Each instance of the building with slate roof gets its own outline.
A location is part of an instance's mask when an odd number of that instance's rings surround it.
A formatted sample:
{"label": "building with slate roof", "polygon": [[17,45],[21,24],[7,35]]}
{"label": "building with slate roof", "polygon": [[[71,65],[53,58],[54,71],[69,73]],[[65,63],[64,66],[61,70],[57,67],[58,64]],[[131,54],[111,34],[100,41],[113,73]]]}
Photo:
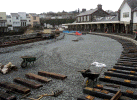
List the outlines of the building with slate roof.
{"label": "building with slate roof", "polygon": [[100,4],[96,6],[98,7],[97,8],[88,10],[89,11],[85,11],[81,13],[78,15],[77,16],[76,21],[79,22],[90,22],[94,20],[98,17],[103,17],[109,15],[109,14],[102,9],[102,5]]}
{"label": "building with slate roof", "polygon": [[117,12],[118,13],[112,14],[110,14],[106,12],[102,9],[102,5],[99,4],[97,8],[96,9],[92,9],[81,13],[77,16],[76,22],[72,23],[64,24],[62,24],[68,26],[68,29],[71,30],[86,31],[97,32],[101,32],[118,33],[131,33],[134,31],[132,30],[137,30],[137,0],[124,0]]}

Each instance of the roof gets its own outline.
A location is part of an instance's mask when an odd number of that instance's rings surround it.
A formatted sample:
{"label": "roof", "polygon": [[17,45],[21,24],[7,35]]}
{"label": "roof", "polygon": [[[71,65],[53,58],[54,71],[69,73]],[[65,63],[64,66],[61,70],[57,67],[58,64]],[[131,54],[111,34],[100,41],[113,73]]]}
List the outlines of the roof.
{"label": "roof", "polygon": [[14,17],[19,16],[18,13],[11,13],[11,16]]}
{"label": "roof", "polygon": [[5,16],[8,18],[11,18],[11,16],[9,15]]}
{"label": "roof", "polygon": [[127,3],[130,7],[132,10],[133,12],[136,8],[137,10],[136,6],[137,8],[137,0],[124,0],[119,9],[120,10],[126,2],[127,2]]}
{"label": "roof", "polygon": [[99,9],[95,8],[97,9],[92,9],[81,13],[78,15],[76,16],[82,16],[91,14],[97,11]]}
{"label": "roof", "polygon": [[37,14],[35,13],[28,13],[32,16],[37,16]]}
{"label": "roof", "polygon": [[115,16],[109,15],[104,17],[100,17],[96,18],[97,19],[92,22],[88,22],[76,23],[77,22],[73,23],[63,24],[64,25],[74,25],[87,24],[98,24],[111,23],[125,23],[123,22],[118,20],[118,14],[117,12]]}
{"label": "roof", "polygon": [[132,10],[137,7],[137,0],[127,0],[128,5],[130,6]]}
{"label": "roof", "polygon": [[124,21],[101,21],[99,22],[89,22],[77,23],[73,23],[63,24],[61,24],[65,26],[72,25],[76,25],[89,24],[98,24],[111,23],[122,23],[123,25]]}
{"label": "roof", "polygon": [[137,11],[137,7],[133,9],[135,10],[133,11]]}
{"label": "roof", "polygon": [[99,17],[103,19],[99,20],[94,21],[96,22],[100,22],[104,21],[102,22],[106,21],[104,22],[111,21],[119,21],[118,18],[118,13],[114,16],[110,15],[103,17]]}

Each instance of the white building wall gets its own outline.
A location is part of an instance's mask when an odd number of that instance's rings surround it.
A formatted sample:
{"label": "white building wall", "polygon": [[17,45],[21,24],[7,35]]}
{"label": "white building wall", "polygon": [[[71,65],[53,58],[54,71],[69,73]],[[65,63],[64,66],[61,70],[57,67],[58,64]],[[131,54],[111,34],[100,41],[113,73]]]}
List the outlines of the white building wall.
{"label": "white building wall", "polygon": [[12,26],[15,27],[20,27],[21,25],[20,18],[19,15],[17,20],[16,17],[11,17],[12,21]]}
{"label": "white building wall", "polygon": [[31,18],[29,17],[27,17],[27,24],[26,22],[27,26],[30,25],[31,25]]}
{"label": "white building wall", "polygon": [[137,12],[134,12],[133,15],[133,23],[137,23]]}
{"label": "white building wall", "polygon": [[[131,9],[127,3],[125,3],[121,10],[120,17],[120,21],[125,21],[130,22],[131,18]],[[124,12],[129,12],[129,17],[123,18],[123,13],[126,13]]]}
{"label": "white building wall", "polygon": [[12,25],[11,18],[7,18],[7,25]]}

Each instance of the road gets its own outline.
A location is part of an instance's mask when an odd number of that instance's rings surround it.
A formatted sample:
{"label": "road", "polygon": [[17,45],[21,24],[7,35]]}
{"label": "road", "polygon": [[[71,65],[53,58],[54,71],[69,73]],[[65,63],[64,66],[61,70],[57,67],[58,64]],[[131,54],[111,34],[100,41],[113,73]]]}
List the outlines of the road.
{"label": "road", "polygon": [[[64,80],[60,80],[49,78],[53,80],[47,84],[43,84],[43,87],[42,87],[38,89],[31,89],[31,93],[30,97],[34,97],[35,98],[39,95],[43,94],[44,93],[51,93],[52,90],[56,90],[59,89],[64,91],[63,94],[55,98],[56,97],[45,97],[40,100],[77,100],[77,96],[78,98],[82,93],[82,83],[84,78],[82,76],[79,72],[76,71],[89,68],[94,72],[99,72],[101,68],[96,68],[92,66],[91,67],[91,63],[95,61],[106,64],[108,66],[103,71],[105,71],[110,68],[114,66],[120,56],[123,49],[121,44],[115,40],[105,37],[87,34],[87,35],[78,36],[70,35],[65,35],[65,38],[61,40],[54,42],[49,42],[52,40],[48,40],[32,43],[19,45],[11,47],[1,48],[0,49],[0,61],[2,64],[6,64],[9,62],[11,62],[18,67],[18,71],[12,71],[11,73],[4,75],[1,74],[0,79],[1,81],[5,81],[13,83],[13,79],[18,77],[25,78],[25,73],[32,73],[37,74],[39,70],[40,71],[46,71],[58,73],[63,74],[69,76]],[[24,56],[26,55],[35,56],[40,59],[36,60],[35,64],[26,68],[22,69],[20,66],[20,64],[22,60],[19,56]],[[74,40],[79,39],[78,43],[71,40]],[[19,98],[21,95],[17,94]],[[101,75],[104,73],[102,71]],[[2,87],[1,90],[3,90]],[[39,83],[41,82],[36,82]]]}

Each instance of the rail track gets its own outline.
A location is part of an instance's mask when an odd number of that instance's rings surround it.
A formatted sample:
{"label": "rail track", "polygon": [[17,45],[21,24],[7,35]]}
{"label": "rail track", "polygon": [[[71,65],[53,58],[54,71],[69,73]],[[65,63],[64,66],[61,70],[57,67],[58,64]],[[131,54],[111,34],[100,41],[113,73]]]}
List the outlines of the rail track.
{"label": "rail track", "polygon": [[[137,92],[135,91],[134,91],[137,87],[137,45],[131,41],[129,40],[123,39],[112,35],[94,34],[97,35],[108,37],[116,40],[120,43],[122,44],[123,48],[123,52],[122,52],[120,57],[117,62],[113,67],[114,68],[109,69],[105,72],[104,73],[103,77],[99,77],[100,84],[97,84],[95,87],[91,88],[91,86],[84,87],[83,92],[83,93],[87,95],[82,95],[77,99],[80,100],[89,100],[88,97],[92,98],[91,100],[105,99],[110,100],[136,100],[137,98]],[[122,89],[125,88],[127,89]],[[121,96],[120,94],[121,92]]]}

